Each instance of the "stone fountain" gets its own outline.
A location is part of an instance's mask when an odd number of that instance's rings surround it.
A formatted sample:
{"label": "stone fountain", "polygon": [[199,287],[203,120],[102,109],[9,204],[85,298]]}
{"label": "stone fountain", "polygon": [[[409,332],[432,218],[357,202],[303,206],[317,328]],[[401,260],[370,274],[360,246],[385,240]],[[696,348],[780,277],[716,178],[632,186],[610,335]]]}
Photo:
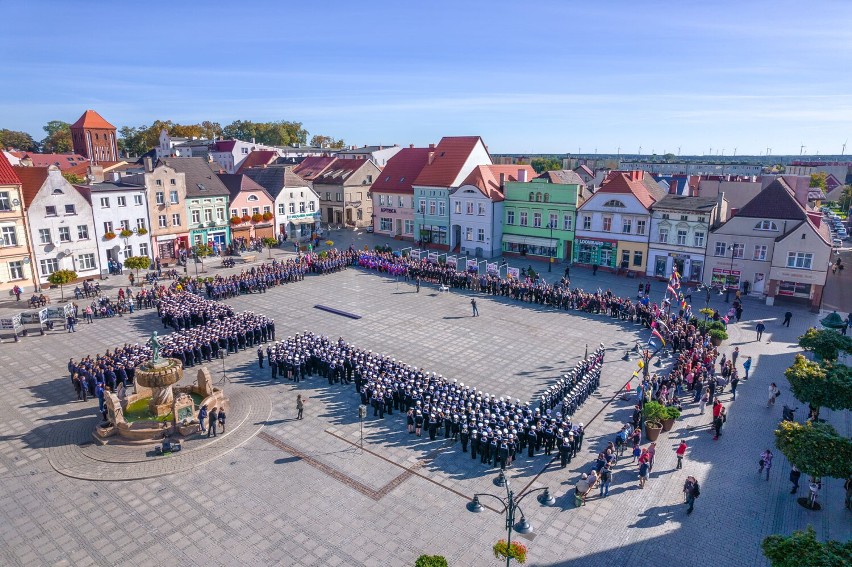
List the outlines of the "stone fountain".
{"label": "stone fountain", "polygon": [[172,413],[172,405],[174,400],[173,385],[180,381],[183,376],[183,370],[181,362],[177,359],[167,358],[147,362],[138,366],[135,371],[135,379],[138,385],[151,389],[151,395],[149,403],[149,410],[155,417],[161,417]]}

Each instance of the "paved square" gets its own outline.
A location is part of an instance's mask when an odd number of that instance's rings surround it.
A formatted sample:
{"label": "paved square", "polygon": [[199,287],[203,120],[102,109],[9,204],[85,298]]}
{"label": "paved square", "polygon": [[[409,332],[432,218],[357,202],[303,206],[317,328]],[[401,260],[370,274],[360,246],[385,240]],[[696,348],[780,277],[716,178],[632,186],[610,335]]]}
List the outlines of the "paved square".
{"label": "paved square", "polygon": [[[157,565],[169,562],[184,565],[412,565],[419,553],[443,553],[453,565],[496,565],[490,546],[505,535],[502,516],[489,510],[473,515],[464,506],[473,492],[500,492],[491,482],[496,473],[440,438],[434,442],[407,434],[402,415],[365,419],[362,451],[355,390],[315,377],[297,385],[271,381],[250,350],[225,359],[226,392],[234,402],[228,420],[238,428],[220,439],[191,441],[182,455],[157,460],[144,456],[144,449],[89,445],[97,404],[72,401],[73,390],[64,368],[68,358],[99,352],[125,342],[138,342],[159,325],[155,312],[81,326],[75,335],[53,334],[0,345],[4,397],[0,398],[4,427],[0,435],[0,565]],[[718,565],[762,565],[759,540],[771,532],[788,532],[812,523],[823,538],[849,539],[851,522],[842,507],[842,482],[830,480],[823,492],[826,510],[818,515],[797,507],[787,491],[788,464],[779,456],[769,482],[755,478],[756,455],[770,443],[781,410],[764,408],[767,383],[781,381],[795,351],[790,344],[816,317],[796,309],[793,329],[781,328],[775,320],[780,309],[747,302],[747,317],[768,319],[768,343],[753,343],[753,321],[732,326],[730,344],[755,357],[754,378],[742,385],[721,441],[712,442],[697,408],[690,405],[674,431],[661,437],[655,470],[647,490],[637,491],[635,468],[619,464],[609,496],[577,509],[570,494],[580,470],[589,470],[595,451],[611,439],[629,413],[630,403],[612,399],[637,365],[620,359],[626,348],[648,337],[639,327],[600,316],[550,310],[481,295],[478,300],[481,317],[472,319],[467,295],[424,286],[418,295],[411,285],[354,269],[227,301],[239,311],[248,309],[275,317],[278,338],[307,329],[429,369],[492,394],[529,400],[601,341],[609,348],[601,388],[574,417],[590,426],[581,456],[565,470],[548,466],[545,456],[519,458],[508,475],[514,491],[549,485],[558,502],[546,508],[530,498],[522,506],[536,533],[528,542],[531,565],[704,565],[709,554]],[[694,515],[686,517],[679,490],[687,473],[704,481]],[[579,273],[575,283],[584,287],[611,286],[620,294],[631,293],[633,281]],[[683,438],[691,444],[684,470],[675,472],[673,447]],[[312,308],[317,302],[363,316],[356,321]],[[294,421],[296,391],[308,396],[304,421]],[[851,434],[848,414],[827,415],[843,434]],[[214,379],[222,375],[222,366],[213,364]]]}

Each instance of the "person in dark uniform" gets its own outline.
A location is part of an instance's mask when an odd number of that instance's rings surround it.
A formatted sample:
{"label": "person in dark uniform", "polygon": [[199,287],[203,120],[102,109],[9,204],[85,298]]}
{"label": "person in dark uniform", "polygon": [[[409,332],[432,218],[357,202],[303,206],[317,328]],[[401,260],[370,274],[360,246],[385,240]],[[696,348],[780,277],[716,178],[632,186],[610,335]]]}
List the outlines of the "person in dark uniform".
{"label": "person in dark uniform", "polygon": [[468,444],[470,436],[467,425],[463,425],[460,432],[459,436],[463,453],[467,453]]}
{"label": "person in dark uniform", "polygon": [[257,353],[259,368],[263,369],[264,355],[263,348],[258,346]]}

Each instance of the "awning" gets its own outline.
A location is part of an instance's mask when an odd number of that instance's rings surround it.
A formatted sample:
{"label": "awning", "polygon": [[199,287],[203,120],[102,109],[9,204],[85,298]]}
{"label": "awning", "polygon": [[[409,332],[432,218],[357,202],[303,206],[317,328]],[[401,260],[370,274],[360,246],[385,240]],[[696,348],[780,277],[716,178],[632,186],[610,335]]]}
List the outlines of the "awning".
{"label": "awning", "polygon": [[509,243],[543,247],[555,247],[558,243],[558,239],[554,239],[519,235],[505,234],[503,236],[503,242]]}

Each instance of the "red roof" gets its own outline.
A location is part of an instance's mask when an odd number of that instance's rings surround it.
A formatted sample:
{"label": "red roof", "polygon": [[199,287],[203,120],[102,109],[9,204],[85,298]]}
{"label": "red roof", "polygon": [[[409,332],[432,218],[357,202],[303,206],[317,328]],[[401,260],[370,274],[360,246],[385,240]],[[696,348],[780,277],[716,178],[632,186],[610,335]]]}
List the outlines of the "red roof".
{"label": "red roof", "polygon": [[213,151],[218,152],[232,152],[236,144],[236,140],[227,140],[225,141],[218,141],[214,143],[214,147]]}
{"label": "red roof", "polygon": [[89,160],[85,157],[79,154],[67,153],[53,154],[26,153],[25,157],[31,158],[33,167],[47,167],[51,165],[55,165],[64,171],[69,169],[77,165],[82,164],[89,165]]}
{"label": "red roof", "polygon": [[304,179],[308,181],[311,181],[322,173],[330,165],[338,158],[327,156],[323,156],[321,157],[308,157],[293,168],[293,172],[297,174]]}
{"label": "red roof", "polygon": [[473,185],[480,189],[483,195],[495,202],[504,201],[503,189],[500,183],[500,176],[502,173],[505,181],[518,181],[518,176],[519,170],[523,170],[527,172],[527,180],[530,180],[537,175],[535,170],[529,165],[481,165],[474,168],[474,169],[463,182],[462,185]]}
{"label": "red roof", "polygon": [[22,184],[22,194],[25,207],[29,207],[35,197],[44,184],[48,176],[49,167],[30,167],[14,166],[14,170]]}
{"label": "red roof", "polygon": [[431,160],[423,169],[413,184],[420,186],[443,187],[450,187],[458,176],[471,153],[481,140],[480,136],[467,136],[463,137],[444,137],[434,149],[434,153]]}
{"label": "red roof", "polygon": [[1,151],[0,153],[0,184],[7,185],[17,185],[21,184],[20,178],[16,175],[15,171],[6,157]]}
{"label": "red roof", "polygon": [[596,193],[608,193],[633,194],[646,209],[651,207],[658,199],[651,193],[646,185],[647,183],[645,172],[641,171],[624,172],[622,171],[614,171],[609,174],[600,188]]}
{"label": "red roof", "polygon": [[247,157],[243,161],[237,171],[239,173],[250,167],[268,165],[278,158],[277,152],[272,150],[256,150],[249,153]]}
{"label": "red roof", "polygon": [[314,183],[325,184],[337,184],[342,183],[355,172],[362,167],[371,162],[363,159],[346,159],[336,158],[331,164],[312,180]]}
{"label": "red roof", "polygon": [[115,127],[108,122],[94,110],[86,110],[83,114],[75,123],[70,126],[72,128],[110,129],[115,130]]}
{"label": "red roof", "polygon": [[372,186],[372,192],[407,194],[413,194],[413,182],[419,175],[428,162],[429,156],[433,149],[425,148],[404,148],[391,157]]}

